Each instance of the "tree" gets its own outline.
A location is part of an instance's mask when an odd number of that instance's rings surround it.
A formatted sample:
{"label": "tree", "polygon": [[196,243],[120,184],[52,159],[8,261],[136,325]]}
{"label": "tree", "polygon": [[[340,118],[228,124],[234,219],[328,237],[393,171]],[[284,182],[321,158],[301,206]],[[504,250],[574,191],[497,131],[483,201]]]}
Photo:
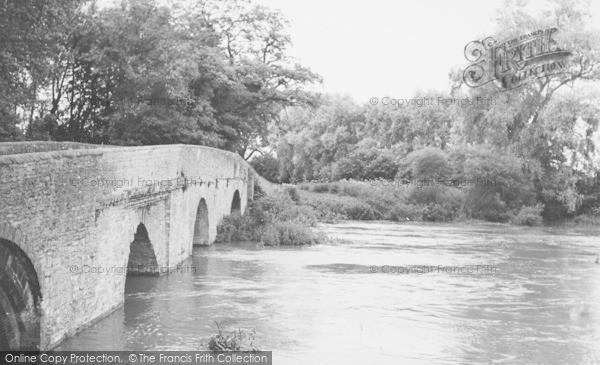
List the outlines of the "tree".
{"label": "tree", "polygon": [[276,145],[277,156],[281,160],[282,172],[281,179],[293,181],[320,179],[328,180],[332,179],[335,162],[349,155],[353,151],[360,140],[360,132],[365,123],[364,114],[364,109],[348,97],[327,96],[322,98],[318,107],[314,108],[292,108],[285,111],[284,115],[273,128],[272,140],[277,140]]}
{"label": "tree", "polygon": [[34,118],[34,114],[40,106],[37,102],[40,91],[46,84],[51,67],[49,60],[53,54],[57,52],[62,35],[67,33],[72,19],[78,13],[83,1],[79,0],[7,0],[0,3],[0,115],[0,139],[21,138],[21,133],[17,125],[23,119],[31,123]]}
{"label": "tree", "polygon": [[405,155],[424,146],[433,146],[445,148],[449,145],[451,136],[451,128],[459,110],[456,106],[446,103],[440,103],[438,98],[447,99],[441,93],[433,92],[419,92],[412,98],[395,101],[395,105],[388,101],[386,106],[383,102],[374,106],[366,106],[366,114],[367,124],[365,128],[365,134],[383,142],[381,146],[387,148],[400,147],[401,152]]}
{"label": "tree", "polygon": [[[591,157],[595,152],[595,147],[591,139],[598,126],[598,112],[599,100],[597,96],[586,94],[585,87],[600,80],[600,32],[588,30],[589,15],[583,3],[575,0],[561,0],[550,4],[544,14],[532,15],[527,11],[527,1],[507,1],[503,10],[498,17],[498,33],[492,36],[497,40],[506,40],[541,29],[556,27],[558,31],[554,37],[559,47],[570,52],[564,73],[539,77],[516,89],[499,93],[494,82],[459,95],[496,101],[492,103],[480,103],[468,107],[458,120],[454,137],[454,144],[466,144],[483,143],[493,145],[532,163],[538,163],[541,168],[533,177],[538,197],[546,206],[545,215],[547,219],[551,211],[574,212],[582,200],[576,189],[578,171],[589,175]],[[462,80],[462,71],[452,75],[459,91]]]}
{"label": "tree", "polygon": [[320,77],[308,69],[294,62],[285,54],[291,41],[286,31],[287,22],[279,11],[272,11],[265,7],[252,5],[249,1],[237,0],[228,2],[208,1],[200,2],[196,11],[198,21],[217,35],[219,46],[227,58],[231,71],[216,90],[211,100],[211,104],[215,108],[214,116],[220,126],[220,131],[228,141],[225,147],[236,151],[247,159],[261,146],[266,142],[269,123],[276,121],[284,107],[299,105],[314,105],[314,98],[303,89],[303,85],[321,81]]}
{"label": "tree", "polygon": [[286,31],[287,23],[280,13],[243,1],[225,2],[210,0],[193,3],[178,1],[171,5],[159,5],[158,1],[124,0],[115,8],[97,9],[94,2],[55,0],[46,1],[6,1],[0,7],[3,52],[0,56],[0,68],[5,86],[0,93],[0,107],[4,116],[0,131],[1,138],[18,138],[17,123],[25,127],[28,138],[46,138],[94,143],[128,144],[194,143],[233,150],[248,158],[265,143],[268,123],[278,118],[283,107],[311,103],[314,97],[303,89],[305,84],[320,81],[318,76],[287,57],[290,39]]}
{"label": "tree", "polygon": [[280,171],[279,159],[270,154],[262,154],[251,159],[250,162],[251,165],[256,171],[259,175],[272,182],[278,182]]}

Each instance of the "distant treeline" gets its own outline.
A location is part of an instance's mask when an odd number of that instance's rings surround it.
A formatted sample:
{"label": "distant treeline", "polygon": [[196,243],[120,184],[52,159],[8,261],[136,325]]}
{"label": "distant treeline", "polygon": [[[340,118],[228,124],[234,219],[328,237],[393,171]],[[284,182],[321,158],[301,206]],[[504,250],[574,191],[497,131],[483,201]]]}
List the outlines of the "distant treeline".
{"label": "distant treeline", "polygon": [[[497,40],[509,40],[542,29],[556,28],[552,46],[570,52],[562,74],[519,80],[522,86],[508,91],[497,81],[475,88],[466,87],[462,68],[449,72],[450,89],[445,93],[433,91],[419,92],[415,95],[373,96],[366,105],[359,105],[345,97],[323,97],[316,108],[288,108],[278,124],[273,126],[269,138],[271,148],[251,161],[257,171],[270,180],[285,183],[312,181],[364,180],[427,181],[493,181],[486,186],[471,185],[467,186],[416,186],[412,184],[398,196],[388,190],[382,194],[407,204],[434,212],[442,218],[460,216],[497,221],[507,221],[519,216],[536,216],[540,212],[548,222],[585,214],[600,220],[600,88],[600,33],[588,27],[591,21],[585,2],[567,0],[548,4],[549,8],[536,15],[528,13],[527,1],[506,3],[497,16],[497,33],[488,35]],[[417,214],[427,220],[432,214]]]}
{"label": "distant treeline", "polygon": [[[265,153],[250,160],[260,174],[271,181],[284,183],[321,182],[344,180],[395,180],[390,185],[411,187],[408,201],[426,205],[453,198],[473,217],[495,221],[508,221],[511,212],[526,206],[541,206],[543,217],[550,222],[582,214],[600,214],[600,185],[599,152],[595,140],[600,134],[598,130],[599,105],[586,105],[575,94],[553,98],[535,117],[528,115],[499,117],[498,113],[508,114],[523,105],[472,107],[437,106],[397,108],[368,105],[361,106],[346,98],[327,98],[315,109],[291,109],[272,135],[273,153]],[[451,193],[455,196],[441,197]]]}

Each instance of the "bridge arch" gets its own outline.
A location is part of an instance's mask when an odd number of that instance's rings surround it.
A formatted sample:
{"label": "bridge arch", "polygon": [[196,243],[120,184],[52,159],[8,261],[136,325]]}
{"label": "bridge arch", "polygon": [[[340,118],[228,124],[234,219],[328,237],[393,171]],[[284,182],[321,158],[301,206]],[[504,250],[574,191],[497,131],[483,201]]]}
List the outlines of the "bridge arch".
{"label": "bridge arch", "polygon": [[194,228],[193,242],[193,246],[201,246],[209,244],[209,223],[208,208],[205,199],[201,198],[198,204],[195,221]]}
{"label": "bridge arch", "polygon": [[130,245],[130,250],[127,268],[127,275],[159,275],[159,268],[155,252],[153,248],[146,228],[144,224],[140,223],[138,226],[134,235],[134,239]]}
{"label": "bridge arch", "polygon": [[35,268],[26,253],[14,242],[0,238],[0,350],[38,350],[40,346],[40,338],[41,332],[40,328],[41,314],[40,308],[41,298],[41,290]]}
{"label": "bridge arch", "polygon": [[239,190],[236,190],[233,196],[230,213],[233,214],[240,214],[241,212],[241,200]]}

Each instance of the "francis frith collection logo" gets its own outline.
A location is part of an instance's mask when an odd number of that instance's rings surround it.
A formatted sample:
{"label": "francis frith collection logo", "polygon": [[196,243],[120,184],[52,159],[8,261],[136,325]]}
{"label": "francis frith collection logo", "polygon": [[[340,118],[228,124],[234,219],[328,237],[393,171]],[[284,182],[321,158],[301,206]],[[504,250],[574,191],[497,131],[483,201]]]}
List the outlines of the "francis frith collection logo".
{"label": "francis frith collection logo", "polygon": [[464,70],[463,79],[469,87],[479,87],[488,83],[493,82],[505,90],[511,90],[522,86],[534,79],[542,77],[566,73],[566,66],[567,58],[571,53],[560,48],[553,37],[559,29],[555,28],[536,31],[499,43],[492,37],[470,42],[465,48],[465,57],[472,63]]}

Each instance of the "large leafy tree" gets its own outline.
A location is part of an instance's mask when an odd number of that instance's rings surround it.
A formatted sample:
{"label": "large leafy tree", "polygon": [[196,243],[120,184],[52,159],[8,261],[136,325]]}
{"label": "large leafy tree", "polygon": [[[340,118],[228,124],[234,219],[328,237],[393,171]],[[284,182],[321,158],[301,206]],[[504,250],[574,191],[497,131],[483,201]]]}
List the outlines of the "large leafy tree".
{"label": "large leafy tree", "polygon": [[557,28],[558,32],[553,36],[559,47],[572,53],[565,62],[566,68],[563,73],[535,78],[520,88],[503,92],[498,83],[491,83],[476,89],[461,88],[462,71],[453,74],[459,95],[495,101],[491,103],[479,103],[466,108],[456,124],[455,144],[465,143],[469,144],[488,143],[500,148],[506,149],[532,163],[539,163],[543,169],[534,178],[539,197],[546,205],[546,217],[554,211],[566,214],[575,212],[582,198],[576,186],[579,173],[590,174],[594,168],[591,163],[595,148],[592,137],[598,128],[598,117],[600,110],[600,100],[597,95],[587,91],[590,85],[600,81],[600,33],[589,29],[589,16],[584,3],[576,0],[562,0],[548,3],[548,10],[541,14],[531,15],[527,1],[506,1],[504,10],[499,13],[497,20],[499,29],[494,38],[501,41],[542,29]]}
{"label": "large leafy tree", "polygon": [[77,0],[7,0],[0,3],[0,140],[19,138],[21,129],[16,125],[32,121],[39,107],[38,97],[42,89],[47,86],[48,76],[51,72],[51,57],[60,51],[60,42],[64,35],[69,32],[73,19],[80,10],[83,1]]}
{"label": "large leafy tree", "polygon": [[401,100],[396,99],[388,100],[382,99],[381,103],[374,106],[368,106],[366,110],[367,125],[365,129],[365,136],[371,136],[382,143],[381,147],[390,148],[395,146],[397,151],[406,154],[425,146],[433,146],[444,148],[449,147],[452,126],[460,110],[460,106],[444,102],[439,99],[448,100],[448,97],[436,92],[419,92],[412,98]]}
{"label": "large leafy tree", "polygon": [[289,106],[314,104],[314,98],[304,90],[304,85],[320,81],[319,76],[290,59],[286,52],[292,41],[286,31],[287,23],[279,11],[272,11],[265,7],[253,5],[249,1],[237,0],[231,2],[201,1],[195,10],[197,14],[196,19],[202,26],[217,35],[219,47],[225,56],[230,67],[226,75],[214,91],[211,101],[220,132],[227,141],[225,148],[231,149],[248,158],[266,141],[269,123],[277,120],[282,109]]}
{"label": "large leafy tree", "polygon": [[348,156],[356,147],[361,138],[361,131],[364,127],[365,123],[364,109],[347,97],[330,96],[322,98],[317,108],[293,108],[286,110],[282,117],[273,128],[273,137],[276,141],[276,152],[281,161],[280,181],[295,181],[319,179],[332,179],[334,164],[341,159]]}
{"label": "large leafy tree", "polygon": [[[317,75],[286,57],[290,39],[286,31],[287,23],[280,13],[243,1],[225,2],[210,0],[193,3],[178,1],[169,5],[159,5],[158,1],[124,0],[115,8],[97,9],[92,2],[85,2],[83,7],[73,7],[63,15],[60,10],[76,1],[54,0],[46,3],[31,1],[19,2],[15,9],[1,8],[2,20],[11,16],[32,21],[20,27],[18,21],[0,24],[13,38],[1,40],[7,45],[0,59],[7,86],[2,98],[2,114],[12,113],[11,123],[1,125],[0,132],[9,139],[20,133],[14,128],[17,123],[27,126],[28,138],[47,138],[97,143],[134,144],[188,143],[209,145],[229,149],[248,157],[264,143],[268,124],[286,106],[311,103],[312,98],[303,85],[320,80]],[[19,108],[26,110],[30,106],[29,120],[14,112]],[[24,32],[32,23],[34,32],[25,37]],[[56,46],[40,47],[42,41]],[[24,40],[24,47],[12,46]],[[18,63],[21,58],[31,62]],[[63,27],[52,28],[59,22]]]}

